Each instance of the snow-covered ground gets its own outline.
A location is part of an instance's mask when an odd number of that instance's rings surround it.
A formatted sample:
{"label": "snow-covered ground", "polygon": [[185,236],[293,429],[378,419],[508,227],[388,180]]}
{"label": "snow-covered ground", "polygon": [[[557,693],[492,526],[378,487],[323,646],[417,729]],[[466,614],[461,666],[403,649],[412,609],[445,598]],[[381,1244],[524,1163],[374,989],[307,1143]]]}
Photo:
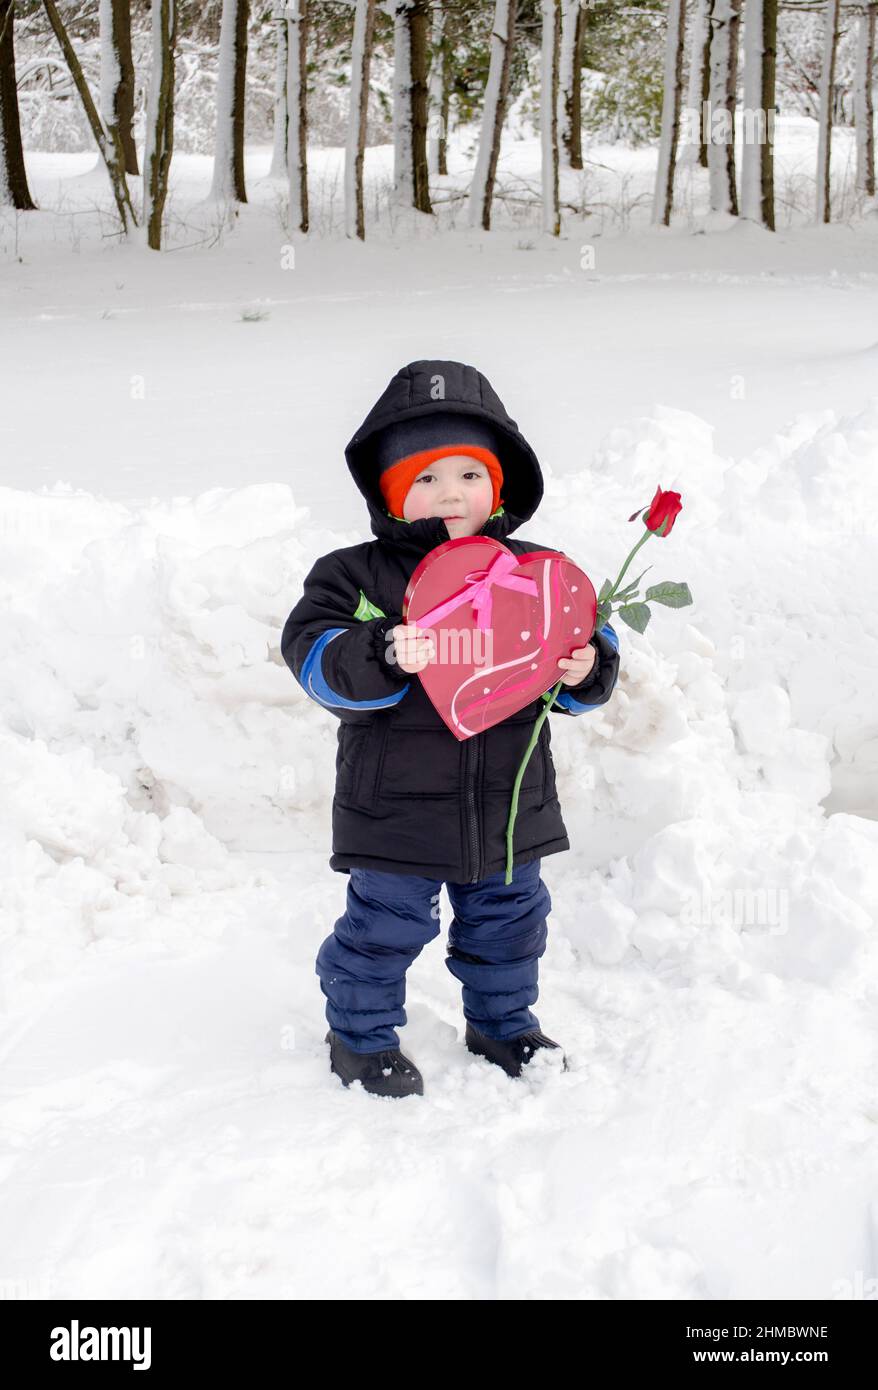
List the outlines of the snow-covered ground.
{"label": "snow-covered ground", "polygon": [[[878,516],[876,221],[699,231],[695,177],[692,218],[665,232],[569,219],[557,243],[502,215],[494,232],[385,226],[362,245],[331,236],[286,237],[262,149],[248,163],[254,205],[207,246],[209,160],[178,162],[174,248],[162,256],[114,243],[104,178],[89,156],[28,156],[37,216],[1,223],[0,620],[0,1059],[0,1296],[699,1299],[854,1297],[878,1272],[878,971],[878,651],[873,562]],[[570,1058],[566,1074],[543,1052],[517,1081],[464,1051],[459,993],[439,938],[410,969],[403,1046],[425,1074],[425,1097],[387,1102],[341,1086],[328,1070],[315,952],[343,908],[347,877],[328,869],[336,722],[302,694],[279,655],[280,630],[316,555],[369,536],[365,508],[344,467],[343,447],[395,369],[415,357],[470,360],[487,374],[543,461],[547,497],[522,536],[565,549],[600,583],[633,544],[626,517],[661,485],[682,491],[685,508],[671,536],[646,546],[651,579],[687,579],[695,606],[657,612],[643,637],[621,628],[623,676],[611,702],[597,714],[553,722],[553,746],[572,851],[543,862],[554,903],[536,1013]],[[315,151],[315,227],[339,217],[338,152]],[[813,122],[787,123],[784,188],[813,157]],[[601,151],[613,177],[647,188],[651,152]],[[537,184],[536,142],[518,142],[506,160],[506,187]],[[388,177],[389,150],[367,151],[370,194]]]}

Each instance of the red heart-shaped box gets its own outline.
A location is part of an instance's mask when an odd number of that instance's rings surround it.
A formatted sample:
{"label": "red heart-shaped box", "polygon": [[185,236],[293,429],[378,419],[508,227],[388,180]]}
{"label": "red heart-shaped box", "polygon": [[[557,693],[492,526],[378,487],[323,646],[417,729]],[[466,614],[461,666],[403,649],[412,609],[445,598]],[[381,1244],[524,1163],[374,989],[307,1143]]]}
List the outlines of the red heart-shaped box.
{"label": "red heart-shaped box", "polygon": [[554,687],[562,673],[557,662],[588,643],[594,632],[597,608],[596,592],[587,576],[566,556],[556,551],[533,551],[519,557],[495,539],[475,536],[452,539],[434,548],[419,563],[408,583],[402,607],[403,621],[434,632],[435,656],[418,675],[434,708],[460,742],[497,724]]}

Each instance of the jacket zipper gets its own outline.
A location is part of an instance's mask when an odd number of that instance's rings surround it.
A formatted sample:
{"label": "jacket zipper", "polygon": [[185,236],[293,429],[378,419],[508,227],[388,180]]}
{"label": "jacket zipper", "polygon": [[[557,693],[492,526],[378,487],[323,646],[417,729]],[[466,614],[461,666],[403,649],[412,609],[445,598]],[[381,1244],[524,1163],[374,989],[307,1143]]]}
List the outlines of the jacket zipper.
{"label": "jacket zipper", "polygon": [[470,852],[471,883],[477,882],[481,875],[482,864],[481,860],[477,811],[475,797],[476,774],[479,764],[479,748],[477,744],[473,750],[474,756],[469,756],[477,735],[467,741],[465,769],[465,787],[467,802],[467,822]]}

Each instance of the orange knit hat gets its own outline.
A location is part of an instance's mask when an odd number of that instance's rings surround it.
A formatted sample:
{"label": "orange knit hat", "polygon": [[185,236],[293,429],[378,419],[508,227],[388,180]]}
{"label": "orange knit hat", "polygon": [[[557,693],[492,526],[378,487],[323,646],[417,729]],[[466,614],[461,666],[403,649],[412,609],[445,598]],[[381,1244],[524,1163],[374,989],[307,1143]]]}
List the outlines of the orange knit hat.
{"label": "orange knit hat", "polygon": [[492,513],[496,511],[501,501],[500,493],[503,483],[503,471],[497,455],[490,449],[474,444],[445,444],[411,454],[401,459],[383,472],[379,479],[380,488],[391,516],[403,518],[404,503],[408,492],[415,479],[424,468],[444,457],[462,455],[475,458],[486,466],[493,486]]}

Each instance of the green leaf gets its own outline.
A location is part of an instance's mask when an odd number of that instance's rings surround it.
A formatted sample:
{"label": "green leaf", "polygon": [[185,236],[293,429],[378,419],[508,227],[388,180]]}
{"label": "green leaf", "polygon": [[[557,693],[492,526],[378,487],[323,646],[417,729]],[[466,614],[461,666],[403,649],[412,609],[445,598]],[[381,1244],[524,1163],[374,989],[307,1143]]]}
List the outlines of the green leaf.
{"label": "green leaf", "polygon": [[648,566],[638,577],[636,580],[628,584],[618,591],[615,597],[623,601],[631,596],[637,590],[642,579],[645,574],[653,566]]}
{"label": "green leaf", "polygon": [[612,588],[611,580],[606,579],[601,587],[598,597],[598,604],[600,605],[608,596]]}
{"label": "green leaf", "polygon": [[667,581],[647,589],[644,599],[656,601],[666,606],[677,608],[689,605],[693,602],[692,596],[688,586],[685,582],[675,582]]}
{"label": "green leaf", "polygon": [[651,614],[647,603],[635,603],[622,606],[617,611],[619,617],[630,627],[636,631],[642,633],[650,620]]}

